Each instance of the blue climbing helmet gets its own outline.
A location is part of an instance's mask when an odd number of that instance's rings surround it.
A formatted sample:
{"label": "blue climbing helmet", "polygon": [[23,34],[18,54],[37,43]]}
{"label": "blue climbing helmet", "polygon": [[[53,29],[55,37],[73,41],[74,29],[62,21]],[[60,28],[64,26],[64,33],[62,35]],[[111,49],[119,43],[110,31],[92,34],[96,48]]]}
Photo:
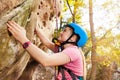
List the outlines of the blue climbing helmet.
{"label": "blue climbing helmet", "polygon": [[82,27],[75,23],[71,23],[66,25],[65,26],[65,27],[69,27],[73,29],[73,33],[66,42],[67,44],[67,41],[71,38],[73,34],[75,34],[79,36],[79,38],[76,44],[78,47],[81,47],[85,45],[88,39],[87,33],[86,32]]}

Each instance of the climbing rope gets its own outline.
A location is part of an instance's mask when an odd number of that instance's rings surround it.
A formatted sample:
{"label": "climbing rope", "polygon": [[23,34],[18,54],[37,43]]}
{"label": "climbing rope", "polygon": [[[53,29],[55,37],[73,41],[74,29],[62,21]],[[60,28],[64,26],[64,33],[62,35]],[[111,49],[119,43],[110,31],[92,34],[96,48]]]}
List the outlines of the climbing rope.
{"label": "climbing rope", "polygon": [[[53,0],[54,4],[53,7],[55,12],[56,24],[56,29],[58,35],[58,13],[57,4],[57,0]],[[56,80],[57,70],[57,66],[55,66],[55,71],[54,80]],[[54,40],[54,39],[53,38],[53,40]]]}
{"label": "climbing rope", "polygon": [[53,6],[55,14],[56,23],[55,34],[54,32],[55,35],[52,41],[53,42],[57,45],[59,46],[60,44],[58,40],[57,39],[57,38],[59,34],[58,29],[59,31],[58,26],[58,13],[57,0],[53,0]]}
{"label": "climbing rope", "polygon": [[58,32],[58,13],[57,4],[57,0],[53,0],[54,4],[54,9],[56,16],[55,14],[56,22],[56,29]]}

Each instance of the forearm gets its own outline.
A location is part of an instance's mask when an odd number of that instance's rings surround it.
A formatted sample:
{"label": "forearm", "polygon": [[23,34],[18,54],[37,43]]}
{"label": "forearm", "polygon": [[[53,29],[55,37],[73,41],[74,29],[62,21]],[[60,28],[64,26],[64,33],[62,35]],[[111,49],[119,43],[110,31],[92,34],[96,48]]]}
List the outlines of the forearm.
{"label": "forearm", "polygon": [[53,51],[54,49],[54,43],[47,38],[46,38],[42,32],[43,31],[37,31],[37,34],[43,44],[47,47]]}
{"label": "forearm", "polygon": [[46,45],[46,44],[50,42],[48,38],[47,39],[41,30],[40,30],[36,32],[38,33],[37,34],[42,43]]}
{"label": "forearm", "polygon": [[42,50],[37,47],[37,46],[32,43],[26,48],[26,49],[33,58],[44,66],[46,66],[48,62],[46,61],[49,61],[49,55]]}

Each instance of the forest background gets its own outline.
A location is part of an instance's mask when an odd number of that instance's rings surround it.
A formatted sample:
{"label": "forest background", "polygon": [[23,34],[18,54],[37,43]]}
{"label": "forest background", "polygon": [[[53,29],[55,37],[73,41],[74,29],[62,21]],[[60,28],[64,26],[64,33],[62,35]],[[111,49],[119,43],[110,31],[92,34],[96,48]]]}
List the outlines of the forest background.
{"label": "forest background", "polygon": [[88,43],[86,45],[83,49],[84,50],[87,64],[88,74],[87,79],[90,80],[120,80],[120,41],[120,10],[120,4],[118,4],[119,0],[80,0],[65,0],[64,4],[65,2],[63,13],[63,19],[62,17],[63,22],[71,22],[71,21],[79,23],[82,26],[88,31],[89,37]]}
{"label": "forest background", "polygon": [[28,38],[36,45],[45,51],[48,51],[46,47],[41,43],[40,42],[37,37],[34,33],[34,27],[32,26],[37,26],[36,25],[37,20],[35,15],[36,13],[38,18],[39,16],[39,21],[40,27],[48,38],[52,39],[54,35],[55,37],[59,35],[56,32],[62,29],[62,25],[63,25],[70,22],[75,22],[79,24],[84,28],[86,29],[89,38],[87,44],[83,47],[81,48],[83,49],[87,65],[86,64],[87,70],[87,80],[120,80],[120,4],[120,0],[47,0],[9,0],[3,1],[5,0],[0,0],[0,80],[52,80],[53,78],[54,72],[54,68],[50,67],[45,68],[32,59],[22,47],[19,42],[17,42],[7,30],[6,25],[5,25],[7,21],[12,20],[16,21],[18,23],[26,29]]}

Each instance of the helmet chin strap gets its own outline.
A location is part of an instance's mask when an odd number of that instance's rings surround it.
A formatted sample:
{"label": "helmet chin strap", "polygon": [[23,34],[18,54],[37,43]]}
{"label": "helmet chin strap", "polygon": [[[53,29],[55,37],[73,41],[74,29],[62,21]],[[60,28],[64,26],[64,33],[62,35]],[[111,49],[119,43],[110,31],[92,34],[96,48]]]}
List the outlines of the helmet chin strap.
{"label": "helmet chin strap", "polygon": [[77,43],[75,42],[71,42],[69,41],[70,39],[74,34],[73,32],[70,37],[65,41],[61,43],[61,49],[63,50],[64,49],[64,45],[69,43],[72,44],[77,45]]}

